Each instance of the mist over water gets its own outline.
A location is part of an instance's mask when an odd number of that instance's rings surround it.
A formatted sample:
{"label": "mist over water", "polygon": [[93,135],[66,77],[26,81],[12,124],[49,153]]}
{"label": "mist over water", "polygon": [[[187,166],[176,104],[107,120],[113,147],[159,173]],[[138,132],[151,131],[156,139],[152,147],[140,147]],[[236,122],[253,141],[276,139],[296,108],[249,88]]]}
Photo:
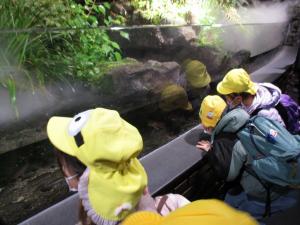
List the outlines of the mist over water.
{"label": "mist over water", "polygon": [[239,9],[238,11],[241,16],[241,22],[245,24],[250,23],[276,23],[287,22],[289,19],[289,9],[288,11],[290,5],[294,4],[293,2],[269,3],[264,3],[254,2],[254,3],[253,7],[250,7],[246,9],[244,8]]}

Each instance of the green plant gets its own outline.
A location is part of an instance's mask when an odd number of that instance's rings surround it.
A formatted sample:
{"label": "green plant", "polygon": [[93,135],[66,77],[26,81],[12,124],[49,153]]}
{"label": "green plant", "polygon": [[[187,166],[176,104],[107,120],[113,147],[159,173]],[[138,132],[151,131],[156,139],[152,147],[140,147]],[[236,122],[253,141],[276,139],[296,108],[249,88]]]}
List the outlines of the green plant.
{"label": "green plant", "polygon": [[74,67],[75,76],[79,78],[85,79],[90,76],[97,76],[98,72],[96,68],[97,63],[104,61],[117,61],[122,59],[119,45],[115,42],[111,41],[106,31],[98,28],[99,23],[95,15],[102,15],[104,18],[103,23],[108,26],[112,25],[115,21],[107,13],[110,7],[109,3],[97,5],[92,0],[86,0],[86,5],[81,5],[73,3],[71,6],[73,12],[76,16],[74,19],[69,21],[68,25],[73,28],[82,27],[92,28],[93,29],[79,30],[72,35],[72,43],[67,43],[68,49],[65,59],[67,63],[73,65]]}
{"label": "green plant", "polygon": [[[71,79],[78,79],[89,80],[89,77],[98,77],[99,70],[96,66],[101,62],[118,61],[122,59],[120,48],[118,44],[110,40],[107,31],[97,28],[100,25],[110,26],[114,24],[119,24],[123,22],[123,17],[119,16],[112,17],[109,13],[110,8],[110,4],[106,2],[100,4],[93,0],[85,0],[85,5],[78,4],[71,0],[2,0],[0,4],[0,81],[3,87],[7,89],[9,94],[12,105],[15,109],[17,116],[16,105],[16,93],[17,89],[30,87],[33,94],[36,85],[42,85],[51,80],[62,80],[67,82]],[[124,38],[128,38],[127,32],[120,32]],[[62,31],[51,30],[51,28],[62,28]]]}
{"label": "green plant", "polygon": [[[164,21],[172,22],[176,22],[181,21],[181,23],[191,23],[191,11],[194,11],[196,9],[201,9],[201,18],[206,17],[210,10],[216,9],[222,9],[231,19],[233,14],[233,8],[240,7],[248,4],[248,0],[201,0],[197,1],[187,0],[156,0],[146,1],[132,0],[131,3],[135,9],[136,13],[138,13],[144,18],[153,24],[160,24]],[[202,24],[206,21],[196,21]]]}
{"label": "green plant", "polygon": [[141,16],[153,24],[161,24],[164,20],[168,20],[170,18],[176,17],[183,18],[184,16],[185,10],[185,6],[188,1],[182,0],[158,0],[144,1],[135,0],[131,1],[131,3],[134,8],[135,8],[136,12],[141,14]]}
{"label": "green plant", "polygon": [[199,36],[199,45],[213,46],[218,48],[222,45],[222,41],[221,37],[224,29],[215,26],[215,25],[220,14],[224,14],[225,18],[232,23],[239,24],[241,20],[236,8],[249,4],[247,0],[209,0],[211,1],[203,0],[196,1],[190,0],[161,0],[141,1],[133,0],[132,4],[138,13],[144,18],[154,24],[160,24],[164,21],[177,24],[196,24],[201,26],[201,32]]}

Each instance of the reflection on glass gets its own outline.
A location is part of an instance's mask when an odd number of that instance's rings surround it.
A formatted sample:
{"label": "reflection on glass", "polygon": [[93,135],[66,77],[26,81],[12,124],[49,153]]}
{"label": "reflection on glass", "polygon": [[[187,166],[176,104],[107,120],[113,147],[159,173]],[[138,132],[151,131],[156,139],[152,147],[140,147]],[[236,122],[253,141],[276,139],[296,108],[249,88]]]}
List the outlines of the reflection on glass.
{"label": "reflection on glass", "polygon": [[[281,44],[286,23],[218,25],[174,25],[175,21],[170,25],[124,26],[126,16],[121,13],[117,16],[112,16],[112,5],[107,3],[95,4],[95,1],[81,1],[61,0],[19,1],[3,0],[0,4],[0,135],[0,215],[7,224],[15,224],[70,195],[56,160],[53,150],[46,137],[45,126],[49,118],[54,115],[72,116],[81,111],[96,107],[104,107],[118,110],[122,116],[136,126],[144,136],[144,155],[174,138],[183,132],[198,124],[198,110],[201,99],[211,92],[216,82],[231,68],[243,66],[251,70],[250,56],[255,56],[275,48]],[[193,23],[192,15],[186,10],[183,18]],[[260,38],[266,34],[275,35],[277,39]],[[151,18],[161,18],[155,14]]]}

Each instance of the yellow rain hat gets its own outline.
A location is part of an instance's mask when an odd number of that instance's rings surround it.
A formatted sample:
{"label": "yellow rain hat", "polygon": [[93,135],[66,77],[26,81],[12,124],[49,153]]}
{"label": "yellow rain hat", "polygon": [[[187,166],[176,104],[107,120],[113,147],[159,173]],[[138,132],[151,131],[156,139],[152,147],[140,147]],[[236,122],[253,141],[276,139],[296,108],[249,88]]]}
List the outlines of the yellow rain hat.
{"label": "yellow rain hat", "polygon": [[186,92],[184,88],[178,85],[174,84],[165,87],[161,93],[159,104],[159,108],[166,112],[169,112],[177,109],[181,109],[189,111],[193,110],[191,103],[188,101],[188,97]]}
{"label": "yellow rain hat", "polygon": [[211,77],[207,71],[206,66],[201,62],[197,60],[187,60],[187,61],[183,63],[183,66],[186,74],[186,78],[189,84],[192,88],[201,88],[207,86],[211,81]]}
{"label": "yellow rain hat", "polygon": [[203,100],[200,107],[199,116],[202,124],[206,127],[215,127],[218,122],[221,118],[221,116],[226,107],[226,103],[225,102],[220,96],[214,95],[207,95]]}
{"label": "yellow rain hat", "polygon": [[159,215],[151,212],[137,212],[133,214],[126,218],[122,225],[234,225],[258,225],[258,223],[248,214],[234,209],[227,205],[223,202],[218,200],[199,200],[189,204],[182,208],[175,210],[165,217]]}
{"label": "yellow rain hat", "polygon": [[256,93],[257,89],[257,85],[253,82],[251,80],[249,75],[244,69],[240,68],[238,69],[233,69],[228,72],[224,77],[222,81],[217,85],[217,90],[220,94],[225,95],[227,95],[233,93],[240,93],[245,92],[249,93],[253,95]]}
{"label": "yellow rain hat", "polygon": [[141,135],[136,128],[121,118],[117,111],[101,108],[97,108],[80,113],[73,118],[61,117],[52,117],[49,121],[47,127],[48,137],[55,147],[68,154],[76,157],[88,167],[88,173],[87,192],[89,203],[92,209],[102,218],[113,222],[122,220],[127,215],[134,210],[147,184],[147,176],[145,170],[136,157],[143,148],[143,143]]}

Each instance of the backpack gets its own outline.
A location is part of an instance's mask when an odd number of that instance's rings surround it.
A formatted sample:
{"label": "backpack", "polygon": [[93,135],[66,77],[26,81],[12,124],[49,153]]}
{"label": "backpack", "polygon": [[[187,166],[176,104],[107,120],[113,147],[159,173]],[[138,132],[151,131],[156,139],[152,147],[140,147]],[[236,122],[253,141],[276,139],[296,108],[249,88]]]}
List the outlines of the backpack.
{"label": "backpack", "polygon": [[[286,128],[290,133],[295,134],[300,134],[300,121],[299,123],[300,117],[300,108],[298,105],[289,95],[285,94],[281,94],[280,99],[278,103],[275,107],[275,108],[278,112],[286,126]],[[252,112],[251,115],[253,116],[257,115],[259,111],[263,109],[264,108],[258,108]],[[272,107],[274,106],[269,106]]]}
{"label": "backpack", "polygon": [[288,131],[289,131],[293,134],[300,134],[300,121],[299,123],[300,115],[300,108],[296,102],[288,95],[286,94],[282,94],[279,102],[275,107],[278,111],[284,122]]}
{"label": "backpack", "polygon": [[262,116],[255,116],[250,119],[242,129],[238,131],[237,135],[249,155],[251,159],[250,165],[245,165],[249,168],[257,175],[257,177],[269,183],[278,185],[284,187],[288,186],[291,187],[300,187],[300,136],[291,134],[278,122]]}

